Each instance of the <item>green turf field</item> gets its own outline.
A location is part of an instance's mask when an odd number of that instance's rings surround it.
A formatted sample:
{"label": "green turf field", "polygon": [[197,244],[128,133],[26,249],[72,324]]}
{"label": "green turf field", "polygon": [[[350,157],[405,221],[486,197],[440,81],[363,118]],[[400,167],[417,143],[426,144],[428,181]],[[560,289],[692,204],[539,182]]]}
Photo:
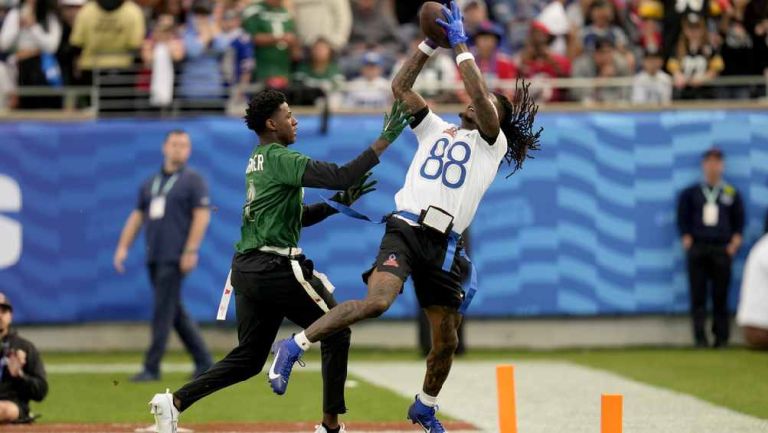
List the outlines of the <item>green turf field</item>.
{"label": "green turf field", "polygon": [[[559,360],[610,371],[641,382],[693,395],[707,401],[758,417],[768,419],[768,365],[768,354],[739,349],[717,350],[657,349],[625,349],[539,352],[474,351],[462,359],[469,361]],[[125,422],[150,421],[145,402],[158,390],[159,384],[132,384],[127,381],[128,374],[101,373],[77,374],[54,373],[49,375],[51,391],[45,402],[34,407],[45,417],[40,422]],[[213,395],[197,404],[185,413],[185,422],[225,421],[316,421],[321,405],[319,372],[302,372],[298,370],[286,396],[279,398],[271,394],[263,375]],[[357,380],[357,386],[348,389],[348,403],[351,411],[347,419],[351,421],[401,421],[409,401],[387,390]],[[136,353],[112,353],[108,354],[47,354],[44,359],[49,366],[75,363],[140,364],[142,355]],[[353,350],[351,361],[368,361],[419,360],[416,352]],[[173,389],[184,383],[186,374],[165,374],[161,383]],[[187,362],[188,357],[175,353],[166,357],[165,362]],[[319,360],[318,350],[307,354],[306,358],[311,361]]]}

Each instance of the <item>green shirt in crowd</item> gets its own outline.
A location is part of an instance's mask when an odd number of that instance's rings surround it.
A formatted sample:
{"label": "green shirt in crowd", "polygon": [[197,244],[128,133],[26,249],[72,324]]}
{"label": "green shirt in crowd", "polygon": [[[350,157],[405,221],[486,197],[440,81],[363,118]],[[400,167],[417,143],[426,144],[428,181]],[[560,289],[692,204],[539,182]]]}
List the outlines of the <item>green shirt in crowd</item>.
{"label": "green shirt in crowd", "polygon": [[309,158],[280,144],[258,145],[250,156],[246,173],[246,200],[242,214],[241,239],[236,245],[236,251],[242,253],[265,246],[278,247],[297,247],[302,226],[303,190],[301,183]]}
{"label": "green shirt in crowd", "polygon": [[[263,4],[252,4],[244,10],[242,26],[246,32],[253,36],[260,33],[268,33],[275,37],[279,37],[289,33],[295,33],[295,24],[289,12],[284,7],[274,7]],[[268,46],[254,46],[256,65],[254,72],[254,79],[261,81],[274,77],[282,77],[289,78],[291,71],[291,53],[288,45],[283,43]]]}

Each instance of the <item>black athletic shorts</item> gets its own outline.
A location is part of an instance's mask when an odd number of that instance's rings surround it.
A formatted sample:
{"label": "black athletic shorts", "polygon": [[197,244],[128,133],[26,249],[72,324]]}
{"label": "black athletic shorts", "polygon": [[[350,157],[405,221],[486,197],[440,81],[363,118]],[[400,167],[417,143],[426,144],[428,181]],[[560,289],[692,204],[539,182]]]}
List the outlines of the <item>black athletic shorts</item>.
{"label": "black athletic shorts", "polygon": [[388,272],[406,281],[408,277],[412,276],[418,302],[422,308],[435,305],[446,306],[458,310],[464,299],[463,281],[470,275],[470,263],[459,254],[463,249],[461,242],[457,247],[455,256],[450,272],[443,271],[442,268],[448,243],[447,237],[429,229],[411,225],[398,217],[390,216],[387,222],[385,231],[376,260],[372,268],[363,274],[363,281],[367,284],[368,278],[375,269],[380,272]]}

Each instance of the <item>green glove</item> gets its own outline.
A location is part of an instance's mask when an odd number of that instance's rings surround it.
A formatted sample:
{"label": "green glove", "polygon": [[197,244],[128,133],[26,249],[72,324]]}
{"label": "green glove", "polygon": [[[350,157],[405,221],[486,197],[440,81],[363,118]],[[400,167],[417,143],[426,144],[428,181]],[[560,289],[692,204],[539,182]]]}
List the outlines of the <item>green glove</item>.
{"label": "green glove", "polygon": [[345,191],[338,192],[330,199],[332,200],[345,205],[350,206],[362,196],[375,190],[374,186],[378,183],[374,180],[367,182],[372,173],[369,172],[361,178],[356,184],[351,186]]}
{"label": "green glove", "polygon": [[407,125],[413,121],[414,119],[408,111],[404,102],[397,100],[393,104],[389,114],[385,114],[383,130],[379,138],[391,143],[400,135]]}

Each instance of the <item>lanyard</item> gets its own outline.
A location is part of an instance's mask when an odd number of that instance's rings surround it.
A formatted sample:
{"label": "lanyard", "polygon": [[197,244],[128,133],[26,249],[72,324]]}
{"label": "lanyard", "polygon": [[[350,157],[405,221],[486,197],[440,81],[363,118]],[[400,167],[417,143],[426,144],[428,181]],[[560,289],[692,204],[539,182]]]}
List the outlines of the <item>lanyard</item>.
{"label": "lanyard", "polygon": [[167,196],[167,195],[178,179],[178,172],[172,175],[165,184],[160,192],[160,184],[162,180],[162,176],[160,174],[156,175],[153,182],[151,191],[152,197],[157,197],[158,195]]}
{"label": "lanyard", "polygon": [[701,189],[704,195],[706,200],[708,204],[712,204],[716,203],[719,194],[721,190],[721,184],[718,184],[710,191],[708,187],[703,183]]}

